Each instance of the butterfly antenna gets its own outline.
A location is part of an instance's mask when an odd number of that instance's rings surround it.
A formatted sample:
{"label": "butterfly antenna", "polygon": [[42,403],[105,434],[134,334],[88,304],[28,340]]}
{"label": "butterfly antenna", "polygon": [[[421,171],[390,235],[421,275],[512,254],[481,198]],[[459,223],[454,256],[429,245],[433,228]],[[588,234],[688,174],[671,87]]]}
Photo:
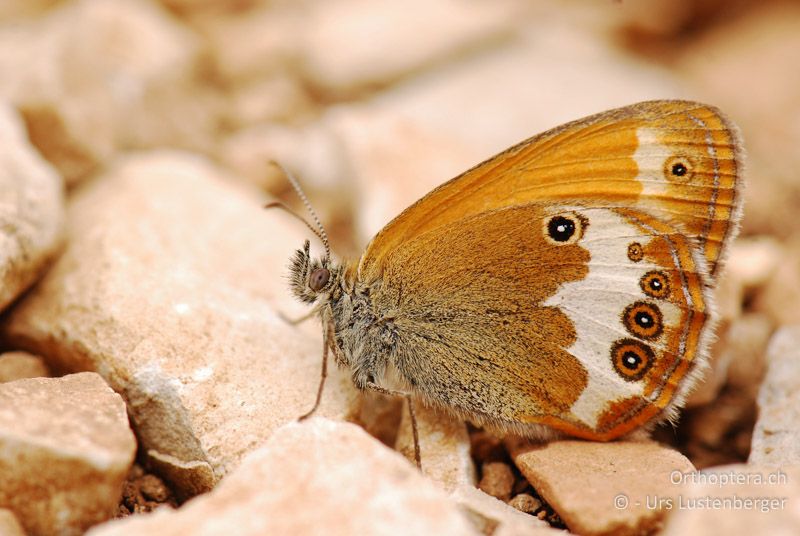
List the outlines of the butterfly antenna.
{"label": "butterfly antenna", "polygon": [[279,201],[275,201],[266,204],[263,208],[267,209],[276,208],[281,209],[301,222],[314,234],[322,241],[324,242],[324,240],[317,228],[313,226],[306,220],[283,203]]}
{"label": "butterfly antenna", "polygon": [[[330,248],[327,234],[320,220],[299,183],[292,173],[279,162],[273,160],[269,162],[280,169],[289,181],[300,198],[316,226],[316,230],[304,220],[296,214],[292,213],[301,220],[319,237],[323,244],[325,249],[327,259],[330,259]],[[279,204],[271,203],[270,205],[278,206]]]}

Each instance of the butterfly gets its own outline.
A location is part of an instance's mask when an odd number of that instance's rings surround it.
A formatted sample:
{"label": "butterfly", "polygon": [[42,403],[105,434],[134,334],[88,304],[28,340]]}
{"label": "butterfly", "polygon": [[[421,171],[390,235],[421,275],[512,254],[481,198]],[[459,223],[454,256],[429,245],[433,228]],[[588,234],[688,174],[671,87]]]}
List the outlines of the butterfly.
{"label": "butterfly", "polygon": [[716,108],[695,102],[662,100],[639,103],[573,121],[523,141],[436,188],[398,215],[371,240],[359,261],[337,262],[331,258],[327,237],[316,219],[327,253],[313,259],[308,241],[292,258],[290,280],[296,298],[313,305],[323,324],[325,359],[329,349],[339,365],[349,370],[356,387],[403,394],[449,411],[474,423],[529,437],[545,438],[565,435],[606,442],[673,417],[704,368],[715,324],[712,293],[729,245],[737,233],[742,204],[742,142],[737,128]]}

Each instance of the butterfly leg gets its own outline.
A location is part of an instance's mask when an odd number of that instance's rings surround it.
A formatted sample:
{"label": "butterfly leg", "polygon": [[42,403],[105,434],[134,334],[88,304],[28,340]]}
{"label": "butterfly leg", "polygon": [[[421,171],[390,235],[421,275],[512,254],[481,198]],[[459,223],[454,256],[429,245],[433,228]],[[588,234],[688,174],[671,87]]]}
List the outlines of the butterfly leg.
{"label": "butterfly leg", "polygon": [[300,317],[293,319],[290,318],[281,312],[277,313],[280,319],[288,324],[293,326],[302,323],[318,314],[318,310],[319,309],[315,308],[308,313]]}
{"label": "butterfly leg", "polygon": [[415,409],[415,405],[410,393],[385,388],[374,383],[371,382],[367,384],[367,388],[385,395],[404,397],[407,401],[411,423],[414,447],[414,455],[417,468],[421,471],[421,456],[417,421]]}
{"label": "butterfly leg", "polygon": [[315,413],[320,404],[327,376],[327,365],[330,340],[329,333],[330,335],[330,328],[325,330],[323,340],[322,368],[321,371],[320,381],[314,405],[309,411],[298,418],[299,421],[303,421]]}

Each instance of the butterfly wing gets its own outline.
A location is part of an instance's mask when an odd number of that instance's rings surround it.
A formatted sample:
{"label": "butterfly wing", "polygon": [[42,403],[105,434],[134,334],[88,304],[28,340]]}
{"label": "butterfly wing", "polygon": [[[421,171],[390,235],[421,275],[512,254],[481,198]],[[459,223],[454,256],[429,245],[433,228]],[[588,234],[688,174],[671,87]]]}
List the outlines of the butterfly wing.
{"label": "butterfly wing", "polygon": [[484,162],[437,188],[404,211],[377,234],[368,246],[359,264],[359,277],[365,282],[379,279],[390,255],[404,243],[428,231],[487,211],[545,200],[576,199],[645,209],[671,224],[696,241],[705,257],[713,280],[726,244],[736,230],[740,209],[741,144],[737,129],[714,107],[688,101],[650,101],[612,110],[561,126],[527,140]]}
{"label": "butterfly wing", "polygon": [[578,436],[600,440],[616,438],[666,412],[688,383],[684,380],[702,359],[708,333],[708,287],[704,284],[705,258],[678,229],[640,210],[539,202],[482,212],[422,233],[397,246],[386,259],[381,283],[372,293],[373,307],[391,319],[394,338],[393,363],[400,374],[423,397],[467,416],[524,433],[544,425]]}

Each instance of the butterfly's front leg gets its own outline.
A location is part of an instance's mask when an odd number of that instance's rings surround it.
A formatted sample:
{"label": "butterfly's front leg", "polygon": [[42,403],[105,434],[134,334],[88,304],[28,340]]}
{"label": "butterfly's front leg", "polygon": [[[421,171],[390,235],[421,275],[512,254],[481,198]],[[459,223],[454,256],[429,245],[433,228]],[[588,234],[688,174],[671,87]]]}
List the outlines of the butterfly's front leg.
{"label": "butterfly's front leg", "polygon": [[[319,385],[314,404],[309,411],[298,418],[301,421],[306,419],[314,414],[320,405],[323,392],[327,376],[327,370],[328,352],[331,347],[331,325],[329,322],[325,327],[323,333],[323,342],[322,365]],[[333,356],[336,356],[335,351]]]}

